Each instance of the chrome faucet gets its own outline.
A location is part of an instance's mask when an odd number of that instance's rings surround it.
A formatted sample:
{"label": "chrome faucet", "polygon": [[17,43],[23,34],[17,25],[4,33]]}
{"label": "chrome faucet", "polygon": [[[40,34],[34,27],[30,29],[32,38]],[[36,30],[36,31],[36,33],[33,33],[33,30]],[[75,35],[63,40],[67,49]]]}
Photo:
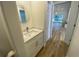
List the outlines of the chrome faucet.
{"label": "chrome faucet", "polygon": [[27,27],[26,27],[26,28],[27,33],[29,28]]}

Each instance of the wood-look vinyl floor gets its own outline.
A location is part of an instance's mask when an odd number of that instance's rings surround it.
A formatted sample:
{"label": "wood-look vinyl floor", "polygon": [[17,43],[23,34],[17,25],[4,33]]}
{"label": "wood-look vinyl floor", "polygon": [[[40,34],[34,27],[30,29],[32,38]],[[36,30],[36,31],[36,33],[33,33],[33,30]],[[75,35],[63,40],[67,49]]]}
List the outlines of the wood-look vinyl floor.
{"label": "wood-look vinyl floor", "polygon": [[37,57],[62,57],[66,56],[67,51],[68,47],[68,45],[62,41],[60,39],[60,32],[59,31],[57,32],[58,31],[54,32],[53,38],[48,41],[45,47],[42,48],[37,55]]}

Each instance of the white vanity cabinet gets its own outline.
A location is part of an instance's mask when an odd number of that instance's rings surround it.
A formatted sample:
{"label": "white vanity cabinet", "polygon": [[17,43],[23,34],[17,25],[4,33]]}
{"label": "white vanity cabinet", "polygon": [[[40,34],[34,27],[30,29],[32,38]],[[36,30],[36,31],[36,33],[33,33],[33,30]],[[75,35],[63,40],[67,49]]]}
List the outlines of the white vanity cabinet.
{"label": "white vanity cabinet", "polygon": [[24,47],[25,45],[25,50],[28,57],[31,57],[36,56],[36,55],[40,50],[43,46],[43,40],[44,42],[43,37],[43,32],[40,33],[31,39],[29,41],[25,42]]}

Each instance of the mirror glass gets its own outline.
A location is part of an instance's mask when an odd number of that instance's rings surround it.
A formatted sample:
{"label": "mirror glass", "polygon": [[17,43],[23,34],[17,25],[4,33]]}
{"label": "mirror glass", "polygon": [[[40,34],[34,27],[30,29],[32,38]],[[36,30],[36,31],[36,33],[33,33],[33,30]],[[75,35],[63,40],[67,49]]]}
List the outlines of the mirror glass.
{"label": "mirror glass", "polygon": [[28,19],[27,17],[27,15],[28,17],[27,12],[25,8],[24,2],[18,2],[20,1],[16,2],[18,11],[19,19],[22,24],[23,24],[27,23]]}
{"label": "mirror glass", "polygon": [[20,22],[22,23],[26,23],[27,21],[27,17],[24,9],[20,9],[19,12],[20,16],[19,14],[20,18]]}

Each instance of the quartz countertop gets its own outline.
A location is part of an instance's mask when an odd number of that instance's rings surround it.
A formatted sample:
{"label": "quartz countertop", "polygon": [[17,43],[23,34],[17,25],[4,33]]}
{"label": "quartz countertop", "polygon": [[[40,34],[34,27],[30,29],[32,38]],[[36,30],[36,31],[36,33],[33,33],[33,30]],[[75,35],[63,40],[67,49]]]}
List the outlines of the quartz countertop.
{"label": "quartz countertop", "polygon": [[44,30],[33,28],[31,30],[30,28],[28,32],[25,31],[24,33],[23,31],[24,43],[30,40],[36,36]]}

